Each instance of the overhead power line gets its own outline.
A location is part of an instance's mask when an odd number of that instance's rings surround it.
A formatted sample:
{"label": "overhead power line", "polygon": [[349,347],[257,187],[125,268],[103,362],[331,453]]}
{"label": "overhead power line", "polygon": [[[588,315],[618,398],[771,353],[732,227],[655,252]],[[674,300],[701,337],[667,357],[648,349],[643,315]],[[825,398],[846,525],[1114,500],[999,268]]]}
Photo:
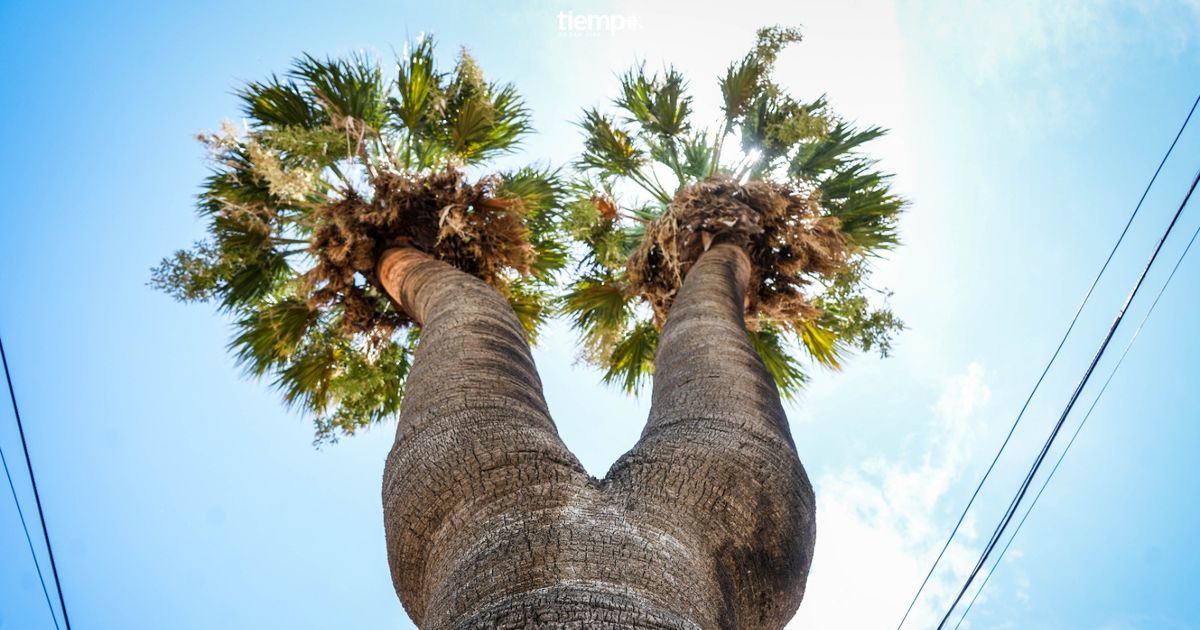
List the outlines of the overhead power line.
{"label": "overhead power line", "polygon": [[57,615],[49,594],[38,557],[28,527],[12,478],[3,449],[0,447],[0,461],[3,465],[4,470],[24,533],[34,564],[39,581],[50,613],[56,629],[59,629]]}
{"label": "overhead power line", "polygon": [[1200,226],[1198,226],[1135,331],[1132,335],[1088,409],[1030,504],[989,571],[985,575],[983,581],[974,594],[955,626],[957,630],[970,611],[997,568],[1056,472],[1098,404],[1147,322],[1185,258],[1200,235]]}
{"label": "overhead power line", "polygon": [[[53,551],[35,476],[31,461],[9,366],[3,344],[2,337],[0,337],[0,362],[3,366],[11,402],[26,463],[45,544],[63,618],[64,624],[67,630],[71,628],[70,622]],[[59,627],[55,618],[55,627]]]}
{"label": "overhead power line", "polygon": [[998,543],[1004,531],[1011,522],[1021,501],[1027,492],[1038,470],[1044,461],[1049,450],[1121,323],[1129,307],[1139,290],[1191,197],[1200,179],[1200,171],[1198,171],[1187,192],[1167,227],[1158,241],[1150,257],[1130,292],[1118,312],[1113,322],[1063,410],[1059,418],[1013,499],[972,571],[967,578],[955,599],[937,627],[941,630]]}
{"label": "overhead power line", "polygon": [[1033,399],[1056,360],[1077,323],[1082,313],[1128,232],[1156,180],[1185,130],[1200,103],[1200,95],[1198,95],[1164,155],[1147,184],[1121,232],[1076,310],[1069,324],[1026,399],[999,448],[977,485],[957,521],[910,602],[895,630],[901,629],[956,535],[984,485],[1010,441]]}

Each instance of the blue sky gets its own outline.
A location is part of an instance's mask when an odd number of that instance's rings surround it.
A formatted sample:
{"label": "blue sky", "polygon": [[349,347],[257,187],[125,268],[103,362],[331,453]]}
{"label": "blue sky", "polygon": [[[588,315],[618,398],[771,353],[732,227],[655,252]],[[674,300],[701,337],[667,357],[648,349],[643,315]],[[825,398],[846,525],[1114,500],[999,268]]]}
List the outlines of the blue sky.
{"label": "blue sky", "polygon": [[[874,150],[912,204],[901,229],[906,245],[878,266],[876,281],[896,291],[891,304],[909,325],[891,358],[855,357],[841,373],[821,372],[789,413],[796,442],[818,492],[818,544],[808,594],[795,628],[893,628],[1200,87],[1200,4],[1176,2],[946,2],[638,3],[308,3],[52,3],[0,4],[0,54],[8,62],[0,93],[1,165],[6,192],[0,207],[0,317],[73,622],[79,628],[411,627],[392,590],[385,560],[379,488],[392,425],[315,451],[310,423],[284,410],[267,386],[243,379],[225,350],[229,324],[206,306],[180,305],[146,287],[149,267],[202,235],[191,204],[206,167],[194,135],[238,114],[232,87],[283,68],[296,53],[389,52],[419,32],[435,32],[446,56],[465,43],[491,77],[514,81],[529,100],[539,132],[514,161],[566,161],[579,148],[578,111],[614,95],[615,73],[637,60],[676,63],[690,78],[699,107],[715,113],[717,73],[749,46],[757,25],[802,24],[808,40],[782,56],[778,79],[803,97],[826,93],[840,113],[894,130]],[[1200,628],[1200,540],[1193,460],[1200,433],[1196,400],[1200,258],[1183,266],[1091,420],[964,628]],[[923,628],[982,545],[1200,162],[1200,123],[1187,132],[1026,420],[916,615]],[[558,324],[536,352],[548,399],[565,440],[597,475],[637,439],[647,405],[600,385],[597,373],[576,364],[573,335]],[[0,499],[0,628],[52,628],[12,502]],[[625,16],[635,26],[619,32],[563,33],[556,16],[563,12]],[[33,509],[12,417],[0,410],[0,443],[15,468],[24,506]],[[1172,263],[1200,218],[1193,207],[1162,255]],[[1155,292],[1170,268],[1164,263],[1147,281]],[[1129,316],[1139,320],[1150,300],[1139,299]]]}

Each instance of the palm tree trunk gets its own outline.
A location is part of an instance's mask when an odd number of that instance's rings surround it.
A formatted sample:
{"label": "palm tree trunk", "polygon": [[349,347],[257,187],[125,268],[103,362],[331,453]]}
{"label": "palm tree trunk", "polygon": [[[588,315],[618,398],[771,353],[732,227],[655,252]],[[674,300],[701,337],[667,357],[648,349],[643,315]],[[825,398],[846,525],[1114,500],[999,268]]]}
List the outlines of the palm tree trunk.
{"label": "palm tree trunk", "polygon": [[379,275],[387,291],[422,325],[421,338],[408,379],[396,440],[384,469],[383,496],[389,561],[396,590],[409,613],[424,628],[445,628],[483,603],[504,598],[511,581],[498,564],[512,556],[512,541],[496,537],[514,526],[529,530],[535,523],[513,523],[525,513],[531,521],[569,495],[586,477],[581,465],[563,444],[549,415],[523,329],[503,297],[479,280],[413,250],[391,250],[381,258]]}
{"label": "palm tree trunk", "polygon": [[641,440],[601,481],[590,478],[562,443],[549,416],[523,330],[504,299],[481,281],[410,250],[394,250],[383,256],[379,271],[385,288],[422,326],[421,340],[409,376],[396,442],[386,464],[383,495],[389,562],[398,596],[421,628],[619,627],[624,628],[779,628],[791,617],[802,595],[813,546],[813,493],[798,461],[773,384],[749,344],[740,317],[749,263],[738,249],[720,245],[704,255],[688,277],[666,325],[660,347],[651,419]]}
{"label": "palm tree trunk", "polygon": [[650,418],[638,444],[615,464],[608,476],[615,483],[628,487],[635,503],[653,505],[653,514],[690,534],[694,551],[702,558],[702,569],[715,585],[716,620],[721,628],[780,628],[792,617],[802,598],[815,542],[815,502],[811,485],[798,457],[774,382],[747,337],[743,311],[750,271],[750,260],[740,248],[727,244],[713,246],[692,266],[670,310],[657,349]]}

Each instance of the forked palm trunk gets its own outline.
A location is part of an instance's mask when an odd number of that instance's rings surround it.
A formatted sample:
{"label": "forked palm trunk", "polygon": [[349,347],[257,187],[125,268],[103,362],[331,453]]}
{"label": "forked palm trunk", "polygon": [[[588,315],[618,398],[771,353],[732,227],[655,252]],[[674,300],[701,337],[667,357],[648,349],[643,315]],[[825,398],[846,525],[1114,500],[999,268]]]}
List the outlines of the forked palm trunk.
{"label": "forked palm trunk", "polygon": [[421,628],[781,628],[800,604],[812,554],[815,531],[813,492],[794,448],[775,386],[746,337],[741,311],[750,269],[746,255],[731,245],[717,245],[704,254],[689,273],[669,315],[659,344],[651,416],[639,443],[600,480],[589,477],[559,437],[548,412],[522,327],[504,299],[481,281],[409,250],[392,250],[381,260],[380,275],[387,289],[422,325],[422,336],[410,375],[396,440],[384,472],[383,497],[389,560],[396,590],[407,611]]}

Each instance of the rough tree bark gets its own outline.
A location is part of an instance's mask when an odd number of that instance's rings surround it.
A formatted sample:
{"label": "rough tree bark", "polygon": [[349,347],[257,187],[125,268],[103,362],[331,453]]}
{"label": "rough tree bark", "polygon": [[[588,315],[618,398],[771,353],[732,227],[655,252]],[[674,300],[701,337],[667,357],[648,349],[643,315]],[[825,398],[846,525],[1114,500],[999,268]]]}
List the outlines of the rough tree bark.
{"label": "rough tree bark", "polygon": [[638,444],[616,462],[603,481],[590,477],[562,442],[550,417],[523,330],[504,298],[480,281],[412,250],[390,250],[380,261],[380,277],[389,292],[423,327],[410,375],[396,440],[385,467],[383,494],[389,561],[396,590],[407,611],[421,628],[781,628],[802,600],[815,537],[813,492],[792,443],[776,388],[745,335],[742,309],[750,265],[745,253],[732,245],[716,245],[690,270],[668,317],[659,345],[650,418]]}

